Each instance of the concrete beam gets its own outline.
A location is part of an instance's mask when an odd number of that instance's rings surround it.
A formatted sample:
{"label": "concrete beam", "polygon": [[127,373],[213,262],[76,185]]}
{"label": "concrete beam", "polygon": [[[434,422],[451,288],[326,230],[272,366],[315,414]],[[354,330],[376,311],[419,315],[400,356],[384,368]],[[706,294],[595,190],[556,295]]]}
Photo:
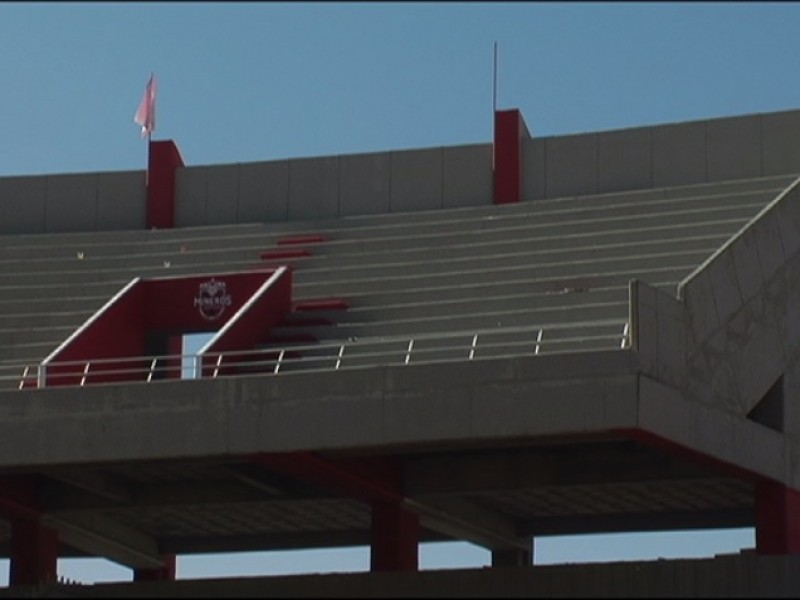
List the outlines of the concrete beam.
{"label": "concrete beam", "polygon": [[579,535],[627,532],[642,532],[738,528],[751,527],[755,525],[755,512],[753,508],[728,508],[724,509],[697,509],[690,511],[671,511],[638,513],[554,516],[527,519],[520,522],[520,530],[528,535],[535,537],[559,535]]}
{"label": "concrete beam", "polygon": [[571,450],[566,446],[550,451],[545,447],[533,450],[499,451],[480,455],[432,457],[408,460],[405,466],[405,487],[407,495],[421,498],[428,494],[463,493],[492,490],[497,491],[552,485],[585,485],[601,481],[608,484],[646,482],[656,479],[672,479],[705,478],[714,473],[706,467],[630,442],[604,442],[590,439],[582,445],[577,445]]}
{"label": "concrete beam", "polygon": [[506,518],[497,513],[486,509],[469,500],[452,498],[426,498],[423,502],[407,498],[403,505],[420,516],[420,521],[423,526],[458,540],[464,540],[494,550],[530,550],[530,538],[519,535],[516,523],[511,519]]}
{"label": "concrete beam", "polygon": [[71,468],[58,470],[47,470],[43,474],[50,478],[109,500],[117,502],[130,502],[133,498],[132,490],[110,476],[86,469]]}
{"label": "concrete beam", "polygon": [[[19,404],[19,392],[0,392],[0,467],[26,468],[68,464],[199,458],[248,454],[253,452],[334,451],[365,447],[404,448],[446,444],[572,434],[590,434],[636,425],[638,385],[635,354],[628,352],[598,352],[548,356],[313,373],[298,377],[241,377],[210,380],[161,381],[156,385],[88,386],[82,389],[80,410],[65,401],[75,390],[64,387],[26,391],[26,404]],[[295,428],[296,422],[327,422],[325,429]]]}
{"label": "concrete beam", "polygon": [[155,539],[141,532],[98,514],[50,513],[42,516],[42,524],[58,531],[59,541],[84,551],[93,556],[103,557],[128,567],[151,569],[165,566],[164,562]]}

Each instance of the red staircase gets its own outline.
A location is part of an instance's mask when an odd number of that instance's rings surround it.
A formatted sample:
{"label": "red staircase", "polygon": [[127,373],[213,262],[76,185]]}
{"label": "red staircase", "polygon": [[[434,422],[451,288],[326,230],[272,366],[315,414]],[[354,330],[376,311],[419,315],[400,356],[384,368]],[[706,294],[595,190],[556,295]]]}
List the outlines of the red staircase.
{"label": "red staircase", "polygon": [[[269,362],[265,365],[242,366],[238,371],[259,372],[274,372],[274,361],[279,360],[280,350],[284,350],[282,360],[288,361],[312,354],[311,350],[292,350],[293,346],[312,346],[321,340],[310,330],[336,326],[336,318],[330,314],[348,310],[349,304],[344,298],[316,298],[294,302],[291,310],[280,323],[275,326],[264,340],[259,344],[259,348],[268,348],[269,352],[257,352],[242,359],[257,362]],[[326,241],[325,236],[313,233],[295,235],[282,238],[276,241],[276,247],[262,252],[260,256],[262,261],[280,261],[283,265],[288,261],[310,257],[314,254],[307,246]],[[282,362],[278,370],[285,368]],[[296,267],[290,263],[290,268]]]}
{"label": "red staircase", "polygon": [[310,257],[312,253],[309,249],[304,246],[325,241],[325,236],[318,234],[305,234],[280,238],[276,243],[277,248],[267,250],[261,253],[260,257],[262,261],[274,261],[287,260]]}

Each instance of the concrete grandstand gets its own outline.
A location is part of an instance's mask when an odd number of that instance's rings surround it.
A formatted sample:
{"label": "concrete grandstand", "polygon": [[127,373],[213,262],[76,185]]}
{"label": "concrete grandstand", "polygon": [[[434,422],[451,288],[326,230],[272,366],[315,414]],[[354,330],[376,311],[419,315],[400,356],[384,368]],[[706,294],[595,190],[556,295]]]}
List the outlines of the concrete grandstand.
{"label": "concrete grandstand", "polygon": [[[344,596],[797,595],[800,579],[800,216],[800,111],[766,113],[548,138],[532,136],[519,110],[497,111],[494,140],[483,144],[227,165],[187,166],[175,141],[151,141],[147,170],[0,178],[0,445],[0,556],[10,559],[9,585],[0,596]],[[537,567],[534,539],[547,535],[749,527],[756,528],[755,551],[713,559]],[[181,581],[175,578],[175,556],[197,553],[370,546],[369,573]],[[421,572],[417,557],[421,541],[466,540],[491,550],[492,568]],[[58,557],[104,557],[132,569],[133,582],[70,586],[58,582]],[[195,356],[182,356],[183,336],[200,332],[213,336]]]}

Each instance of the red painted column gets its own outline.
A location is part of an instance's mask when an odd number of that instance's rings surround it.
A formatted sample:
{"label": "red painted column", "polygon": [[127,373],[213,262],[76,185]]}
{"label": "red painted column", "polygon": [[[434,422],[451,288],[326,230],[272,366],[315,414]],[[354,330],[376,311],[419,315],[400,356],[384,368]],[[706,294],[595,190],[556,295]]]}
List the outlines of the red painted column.
{"label": "red painted column", "polygon": [[418,571],[419,519],[417,515],[401,508],[398,504],[375,500],[372,505],[371,536],[371,571]]}
{"label": "red painted column", "polygon": [[789,488],[780,483],[769,481],[761,481],[756,484],[756,529],[756,553],[761,554],[800,554],[800,491]]}
{"label": "red painted column", "polygon": [[176,559],[175,555],[164,555],[163,558],[165,562],[164,566],[160,568],[150,569],[134,569],[134,581],[174,581],[176,578]]}
{"label": "red painted column", "polygon": [[176,197],[175,180],[176,169],[186,165],[177,146],[171,139],[166,141],[150,141],[149,148],[147,183],[147,227],[163,229],[173,228],[175,224],[175,201]]}
{"label": "red painted column", "polygon": [[404,508],[403,481],[403,466],[400,460],[390,458],[362,459],[350,459],[333,462],[305,452],[282,454],[260,454],[252,457],[255,462],[271,470],[289,475],[333,492],[367,503],[371,508],[371,571],[416,571],[418,567],[418,551],[420,528],[418,515]]}
{"label": "red painted column", "polygon": [[58,536],[55,530],[42,526],[41,521],[37,519],[20,518],[11,520],[11,555],[9,577],[9,585],[29,585],[57,581]]}
{"label": "red painted column", "polygon": [[531,137],[521,113],[517,108],[495,112],[494,119],[494,180],[493,184],[494,204],[502,204],[519,202],[522,198],[522,139]]}

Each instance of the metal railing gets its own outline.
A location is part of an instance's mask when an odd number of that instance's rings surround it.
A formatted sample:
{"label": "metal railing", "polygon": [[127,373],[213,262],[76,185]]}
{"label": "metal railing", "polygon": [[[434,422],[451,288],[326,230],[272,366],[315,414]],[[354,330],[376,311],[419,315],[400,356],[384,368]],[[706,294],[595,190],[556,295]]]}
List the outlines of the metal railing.
{"label": "metal railing", "polygon": [[53,362],[30,365],[0,365],[0,388],[5,380],[20,390],[37,387],[37,380],[48,386],[83,386],[101,383],[147,383],[167,379],[217,378],[223,376],[264,373],[278,374],[288,371],[337,371],[348,368],[432,362],[457,361],[602,349],[625,349],[631,347],[629,321],[609,320],[558,326],[497,329],[411,336],[378,337],[306,344],[294,344],[245,350],[192,354],[145,356]]}

